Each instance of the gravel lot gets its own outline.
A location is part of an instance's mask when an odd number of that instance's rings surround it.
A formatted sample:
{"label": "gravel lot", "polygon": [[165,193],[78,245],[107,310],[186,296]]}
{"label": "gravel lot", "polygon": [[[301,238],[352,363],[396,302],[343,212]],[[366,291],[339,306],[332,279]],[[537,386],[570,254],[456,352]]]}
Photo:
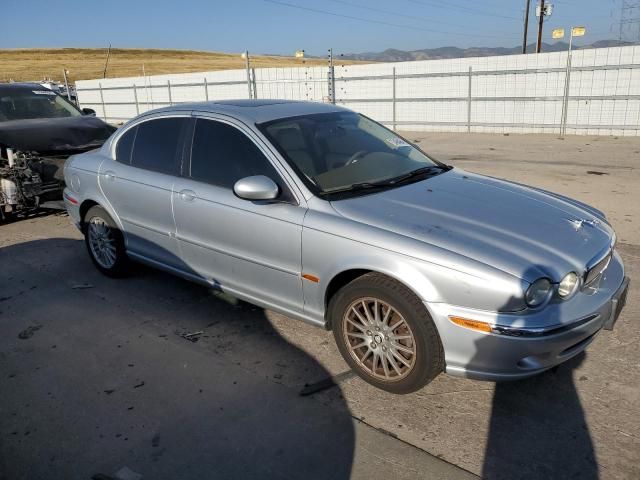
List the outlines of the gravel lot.
{"label": "gravel lot", "polygon": [[[436,158],[468,170],[530,184],[572,196],[606,211],[618,233],[620,250],[633,283],[627,306],[614,331],[599,334],[583,356],[533,379],[500,385],[441,376],[423,390],[409,396],[394,396],[377,390],[356,378],[347,378],[339,386],[304,398],[298,394],[303,387],[347,370],[334,345],[331,334],[141,266],[126,281],[103,278],[90,263],[80,236],[65,215],[40,216],[0,226],[0,479],[74,478],[87,479],[96,474],[113,475],[124,466],[146,478],[474,478],[640,478],[640,358],[636,326],[640,305],[640,188],[640,138],[468,135],[407,133]],[[194,343],[182,335],[201,331]]]}

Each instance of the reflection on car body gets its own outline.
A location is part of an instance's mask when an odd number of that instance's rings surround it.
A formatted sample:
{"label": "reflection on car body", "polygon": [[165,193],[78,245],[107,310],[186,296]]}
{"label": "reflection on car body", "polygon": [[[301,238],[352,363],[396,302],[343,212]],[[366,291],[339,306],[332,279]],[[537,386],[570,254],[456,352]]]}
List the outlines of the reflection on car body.
{"label": "reflection on car body", "polygon": [[97,268],[111,277],[125,274],[129,260],[141,261],[321,327],[331,328],[342,356],[360,376],[377,387],[396,393],[407,393],[422,387],[441,372],[473,378],[495,380],[523,378],[546,370],[580,353],[603,327],[612,328],[624,303],[628,280],[615,246],[615,234],[602,212],[564,196],[455,169],[430,158],[418,148],[376,122],[339,106],[303,102],[240,100],[174,106],[138,116],[113,135],[100,150],[71,157],[67,165],[65,199],[71,217],[85,235],[88,251]]}

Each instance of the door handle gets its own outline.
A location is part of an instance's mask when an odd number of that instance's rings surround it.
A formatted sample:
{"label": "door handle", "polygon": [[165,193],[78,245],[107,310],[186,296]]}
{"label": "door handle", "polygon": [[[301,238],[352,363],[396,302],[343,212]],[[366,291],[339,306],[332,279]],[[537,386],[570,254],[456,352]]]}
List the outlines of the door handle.
{"label": "door handle", "polygon": [[196,193],[195,192],[191,190],[185,189],[186,190],[181,190],[179,193],[180,198],[184,201],[188,202],[192,202],[195,198],[196,197]]}
{"label": "door handle", "polygon": [[117,178],[115,172],[108,170],[110,171],[105,171],[104,174],[105,179],[111,181],[115,180]]}

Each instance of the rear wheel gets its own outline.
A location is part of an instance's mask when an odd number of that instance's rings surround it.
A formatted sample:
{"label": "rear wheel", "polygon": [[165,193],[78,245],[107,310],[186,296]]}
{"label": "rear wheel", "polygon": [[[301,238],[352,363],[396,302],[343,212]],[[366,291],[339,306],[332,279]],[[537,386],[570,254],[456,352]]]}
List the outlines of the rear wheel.
{"label": "rear wheel", "polygon": [[122,233],[107,212],[101,206],[95,206],[90,208],[84,218],[85,230],[85,242],[90,256],[95,266],[104,274],[111,277],[118,277],[123,276],[127,273],[129,261],[127,256]]}
{"label": "rear wheel", "polygon": [[435,378],[443,369],[443,351],[437,330],[424,305],[416,295],[399,282],[380,274],[370,273],[356,279],[341,289],[332,299],[329,306],[334,338],[345,361],[367,382],[389,392],[403,394],[418,390]]}

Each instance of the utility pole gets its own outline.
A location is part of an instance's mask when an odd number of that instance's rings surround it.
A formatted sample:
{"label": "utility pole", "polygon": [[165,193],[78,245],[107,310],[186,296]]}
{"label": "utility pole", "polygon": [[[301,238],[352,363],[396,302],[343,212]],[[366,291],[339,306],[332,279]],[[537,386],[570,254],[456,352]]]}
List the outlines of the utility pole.
{"label": "utility pole", "polygon": [[541,53],[542,47],[542,42],[543,26],[545,14],[545,0],[540,0],[539,9],[539,16],[538,29],[537,44],[536,53]]}
{"label": "utility pole", "polygon": [[524,30],[523,39],[522,54],[526,54],[527,47],[528,29],[529,18],[530,6],[530,1],[532,0],[526,0],[525,4],[526,2],[524,17]]}
{"label": "utility pole", "polygon": [[619,30],[619,41],[640,42],[640,1],[636,0],[622,0]]}

